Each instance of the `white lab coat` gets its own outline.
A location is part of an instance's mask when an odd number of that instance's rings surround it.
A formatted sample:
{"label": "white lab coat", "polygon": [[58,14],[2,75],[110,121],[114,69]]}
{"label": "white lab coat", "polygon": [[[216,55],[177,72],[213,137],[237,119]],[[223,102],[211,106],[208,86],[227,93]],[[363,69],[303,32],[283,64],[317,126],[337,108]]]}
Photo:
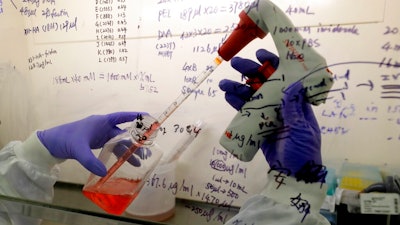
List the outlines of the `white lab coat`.
{"label": "white lab coat", "polygon": [[[0,152],[0,194],[10,196],[45,202],[52,202],[54,191],[54,185],[58,177],[58,173],[59,169],[57,165],[61,160],[54,158],[39,140],[35,132],[25,142],[15,141],[11,142],[4,147]],[[40,220],[20,216],[22,215],[4,212],[4,210],[8,211],[12,211],[12,206],[6,204],[0,200],[0,225],[33,225],[40,224]]]}
{"label": "white lab coat", "polygon": [[282,177],[280,173],[276,171],[271,171],[268,175],[268,181],[266,186],[262,193],[249,198],[242,206],[238,214],[231,218],[225,225],[330,225],[329,221],[319,213],[321,207],[326,195],[326,184],[322,185],[321,183],[308,183],[297,181],[292,177]]}

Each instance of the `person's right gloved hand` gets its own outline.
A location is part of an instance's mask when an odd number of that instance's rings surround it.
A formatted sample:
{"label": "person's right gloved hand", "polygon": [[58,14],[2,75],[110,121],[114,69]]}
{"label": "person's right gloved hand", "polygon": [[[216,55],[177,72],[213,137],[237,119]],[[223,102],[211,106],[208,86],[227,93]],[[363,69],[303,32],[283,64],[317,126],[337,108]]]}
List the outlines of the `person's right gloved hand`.
{"label": "person's right gloved hand", "polygon": [[297,81],[285,89],[281,108],[281,112],[283,120],[283,128],[279,130],[267,138],[263,143],[261,148],[272,169],[281,170],[288,173],[288,175],[293,176],[300,180],[308,182],[323,182],[327,172],[322,163],[321,150],[321,134],[319,126],[312,109],[311,104],[306,101],[305,91],[301,81]]}
{"label": "person's right gloved hand", "polygon": [[[276,132],[266,138],[261,147],[267,161],[272,169],[279,170],[297,178],[310,182],[319,181],[323,181],[326,173],[322,164],[320,148],[321,148],[321,140],[319,127],[314,115],[310,104],[306,102],[303,89],[301,82],[296,82],[286,89],[282,103],[281,112],[283,119],[283,127]],[[224,91],[227,102],[238,111],[244,105],[256,91],[248,85],[225,79],[220,82],[219,87]],[[241,73],[244,77],[259,77],[264,75],[259,70],[261,65],[251,60],[234,57],[231,62],[232,66]],[[256,54],[259,61],[263,64],[267,61],[275,68],[277,68],[279,61],[278,57],[272,53],[260,48]]]}
{"label": "person's right gloved hand", "polygon": [[124,131],[117,127],[117,125],[123,123],[131,121],[148,114],[144,112],[118,112],[105,115],[93,115],[78,121],[72,122],[49,129],[37,132],[38,138],[54,157],[62,159],[75,159],[88,170],[99,176],[106,176],[107,170],[103,163],[92,153],[92,149],[97,149],[103,147],[106,142]]}

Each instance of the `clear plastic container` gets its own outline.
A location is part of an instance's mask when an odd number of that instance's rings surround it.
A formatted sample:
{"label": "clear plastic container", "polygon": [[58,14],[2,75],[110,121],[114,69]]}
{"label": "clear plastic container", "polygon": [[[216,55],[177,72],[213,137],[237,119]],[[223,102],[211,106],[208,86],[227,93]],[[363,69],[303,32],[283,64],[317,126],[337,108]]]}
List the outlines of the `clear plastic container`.
{"label": "clear plastic container", "polygon": [[127,214],[137,218],[154,221],[164,221],[168,219],[174,215],[175,209],[175,195],[170,189],[170,184],[175,182],[175,172],[177,161],[175,160],[169,163],[158,165],[152,174],[142,190],[139,194],[136,201],[133,201],[130,206],[126,210]]}
{"label": "clear plastic container", "polygon": [[125,132],[108,141],[104,146],[100,153],[99,158],[107,168],[107,175],[104,177],[100,177],[93,174],[90,175],[87,182],[83,188],[83,194],[102,209],[109,213],[117,215],[122,214],[125,210],[137,196],[146,181],[158,163],[162,156],[162,152],[154,140],[157,134],[159,126],[157,120],[150,116],[145,115],[139,117],[133,121],[132,126]]}
{"label": "clear plastic container", "polygon": [[126,210],[126,214],[137,218],[159,222],[167,220],[175,214],[175,198],[176,192],[171,186],[172,184],[176,184],[175,174],[179,157],[191,144],[198,135],[205,125],[205,121],[198,120],[189,127],[186,128],[190,130],[171,150],[164,149],[166,152],[148,180],[136,199]]}

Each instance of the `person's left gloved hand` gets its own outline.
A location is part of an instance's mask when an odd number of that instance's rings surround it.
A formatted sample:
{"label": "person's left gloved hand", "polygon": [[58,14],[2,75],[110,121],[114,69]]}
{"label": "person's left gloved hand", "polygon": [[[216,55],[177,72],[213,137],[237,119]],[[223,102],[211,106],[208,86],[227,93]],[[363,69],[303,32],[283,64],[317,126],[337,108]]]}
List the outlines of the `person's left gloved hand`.
{"label": "person's left gloved hand", "polygon": [[144,112],[118,112],[105,115],[93,115],[81,120],[62,125],[49,129],[37,132],[38,138],[54,157],[62,159],[75,159],[88,170],[99,176],[105,176],[107,172],[106,168],[100,160],[93,154],[91,149],[96,149],[100,148],[110,139],[123,132],[117,125],[123,123],[135,120],[139,116],[149,114]]}
{"label": "person's left gloved hand", "polygon": [[[232,80],[224,79],[220,81],[219,86],[221,90],[225,91],[225,98],[228,103],[237,110],[240,110],[241,108],[250,98],[255,92],[257,87],[263,85],[261,84],[267,80],[266,76],[270,76],[271,72],[264,66],[267,65],[275,69],[279,66],[279,58],[274,54],[264,49],[259,49],[256,53],[257,58],[261,64],[248,59],[237,57],[231,58],[231,66],[235,69],[242,74],[242,78],[246,80],[246,84],[240,83]],[[252,83],[254,82],[261,82],[259,83]]]}

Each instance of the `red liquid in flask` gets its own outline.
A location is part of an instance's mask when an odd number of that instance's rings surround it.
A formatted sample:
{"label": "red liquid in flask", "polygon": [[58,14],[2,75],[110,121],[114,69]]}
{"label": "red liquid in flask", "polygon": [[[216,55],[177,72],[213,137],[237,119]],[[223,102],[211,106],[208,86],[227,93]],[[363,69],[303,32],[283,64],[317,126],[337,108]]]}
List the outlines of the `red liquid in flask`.
{"label": "red liquid in flask", "polygon": [[91,186],[87,187],[83,190],[83,194],[88,198],[95,203],[104,210],[109,213],[117,215],[121,215],[130,204],[137,196],[140,189],[138,186],[141,180],[132,180],[124,178],[113,178],[108,180],[103,184],[100,187],[96,186],[96,183]]}

